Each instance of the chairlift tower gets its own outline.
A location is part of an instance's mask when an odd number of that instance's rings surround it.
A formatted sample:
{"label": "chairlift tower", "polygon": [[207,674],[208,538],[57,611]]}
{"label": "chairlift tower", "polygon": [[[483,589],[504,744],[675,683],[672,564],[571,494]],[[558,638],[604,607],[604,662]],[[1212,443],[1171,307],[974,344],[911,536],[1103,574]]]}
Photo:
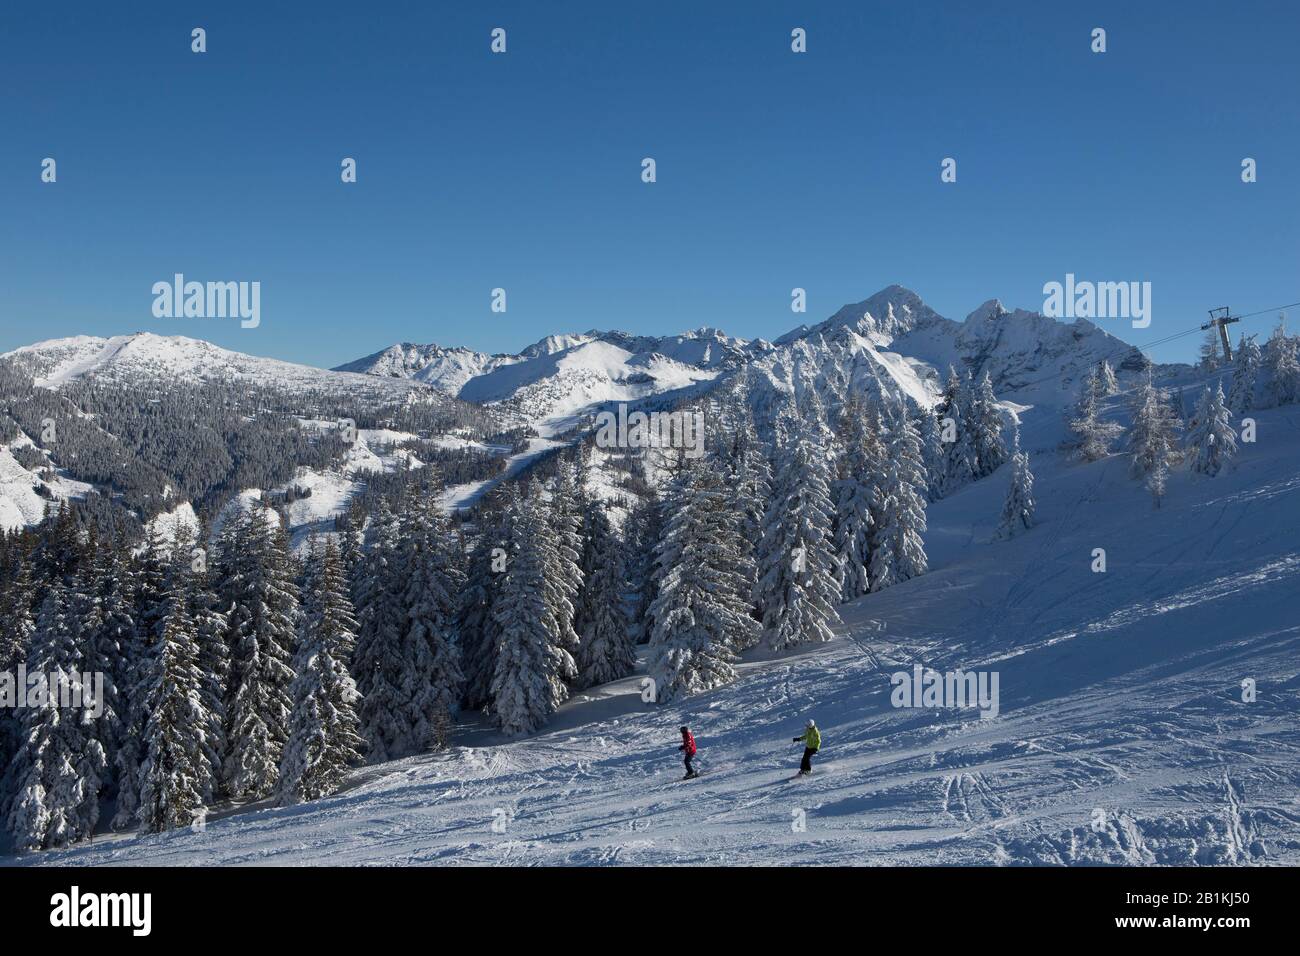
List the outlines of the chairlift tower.
{"label": "chairlift tower", "polygon": [[1222,343],[1226,362],[1232,362],[1232,354],[1229,337],[1225,326],[1241,321],[1238,317],[1231,316],[1229,306],[1215,309],[1209,310],[1210,321],[1201,326],[1202,331],[1218,327]]}

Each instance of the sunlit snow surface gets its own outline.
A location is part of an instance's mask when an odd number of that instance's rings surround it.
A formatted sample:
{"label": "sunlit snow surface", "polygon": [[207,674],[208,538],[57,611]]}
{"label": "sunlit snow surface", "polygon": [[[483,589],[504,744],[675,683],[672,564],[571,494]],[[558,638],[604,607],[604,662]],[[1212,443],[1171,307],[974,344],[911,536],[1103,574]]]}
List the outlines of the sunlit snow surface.
{"label": "sunlit snow surface", "polygon": [[[1005,487],[1005,471],[961,491],[929,510],[932,573],[849,605],[836,642],[780,659],[746,661],[737,684],[669,707],[644,704],[636,677],[579,695],[536,737],[510,742],[476,719],[463,719],[449,751],[359,770],[344,793],[288,810],[261,806],[213,813],[204,832],[98,837],[93,845],[17,858],[23,864],[1121,864],[1300,864],[1300,480],[1300,408],[1258,412],[1259,441],[1245,446],[1237,470],[1208,480],[1177,472],[1158,512],[1119,456],[1089,465],[1068,464],[1050,448],[1060,439],[1059,415],[1025,412],[1023,445],[1033,454],[1040,525],[1014,541],[990,543]],[[944,670],[997,670],[1001,716],[983,721],[973,712],[894,709],[888,676],[915,663]],[[800,750],[790,739],[814,716],[825,738],[813,778],[792,782]],[[676,727],[689,723],[700,746],[701,778],[682,783]],[[1107,572],[1091,572],[1094,548],[1106,549]],[[1255,681],[1257,700],[1243,703],[1242,681]]]}

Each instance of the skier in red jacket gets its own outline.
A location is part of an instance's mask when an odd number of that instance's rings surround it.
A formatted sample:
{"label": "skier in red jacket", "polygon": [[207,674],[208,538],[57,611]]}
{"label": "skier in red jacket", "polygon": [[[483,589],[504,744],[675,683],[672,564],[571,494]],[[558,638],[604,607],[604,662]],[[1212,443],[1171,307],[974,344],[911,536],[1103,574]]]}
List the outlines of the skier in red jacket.
{"label": "skier in red jacket", "polygon": [[693,737],[687,726],[683,726],[679,728],[682,735],[682,743],[679,748],[684,754],[684,763],[687,771],[683,779],[689,779],[699,776],[692,766],[692,761],[696,753],[696,745]]}

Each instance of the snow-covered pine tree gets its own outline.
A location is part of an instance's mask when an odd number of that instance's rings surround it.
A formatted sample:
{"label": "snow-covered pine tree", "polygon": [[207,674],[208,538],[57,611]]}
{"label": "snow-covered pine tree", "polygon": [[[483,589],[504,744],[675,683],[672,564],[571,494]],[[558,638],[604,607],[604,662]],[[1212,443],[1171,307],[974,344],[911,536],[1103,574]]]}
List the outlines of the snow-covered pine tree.
{"label": "snow-covered pine tree", "polygon": [[1200,350],[1200,365],[1203,371],[1213,371],[1221,365],[1222,357],[1219,338],[1220,334],[1218,328],[1211,328],[1204,338]]}
{"label": "snow-covered pine tree", "polygon": [[192,598],[185,586],[189,579],[179,578],[163,622],[163,631],[150,656],[145,677],[145,710],[148,714],[143,737],[144,744],[140,775],[140,800],[139,817],[144,833],[157,832],[191,826],[215,787],[216,768],[210,763],[211,743],[205,738],[213,720],[204,707],[201,675],[198,666],[199,649],[194,624],[189,611]]}
{"label": "snow-covered pine tree", "polygon": [[135,619],[134,614],[133,576],[128,547],[123,539],[117,538],[101,548],[94,558],[95,589],[99,600],[99,627],[94,636],[89,658],[89,670],[104,672],[104,712],[97,722],[96,732],[105,750],[110,775],[116,784],[116,755],[128,722],[130,706],[126,696],[131,669],[128,657],[134,646]]}
{"label": "snow-covered pine tree", "polygon": [[[3,593],[4,601],[0,611],[0,673],[16,674],[18,665],[26,662],[35,628],[32,608],[34,597],[30,560],[25,554],[17,557],[17,571]],[[0,712],[0,812],[5,807],[8,796],[5,771],[19,747],[21,723],[16,716],[16,711],[5,709]]]}
{"label": "snow-covered pine tree", "polygon": [[1129,436],[1128,447],[1132,455],[1130,473],[1133,478],[1143,480],[1158,507],[1164,495],[1169,470],[1176,460],[1176,447],[1177,419],[1162,390],[1156,387],[1148,374],[1146,381],[1135,391],[1133,421]]}
{"label": "snow-covered pine tree", "polygon": [[890,404],[885,407],[886,417],[884,421],[886,458],[880,508],[873,522],[870,550],[869,572],[871,588],[874,592],[925,573],[929,566],[921,533],[926,530],[925,474],[920,455],[919,437],[901,406]]}
{"label": "snow-covered pine tree", "polygon": [[400,519],[385,507],[376,515],[369,528],[370,539],[355,579],[355,603],[359,626],[352,671],[361,699],[358,712],[370,762],[382,762],[410,751],[407,728],[401,718],[406,661],[402,653],[406,617],[403,601],[405,585]]}
{"label": "snow-covered pine tree", "polygon": [[[633,508],[625,526],[628,534],[628,573],[633,600],[633,610],[630,623],[633,641],[637,644],[648,643],[654,628],[652,613],[658,585],[658,570],[656,551],[664,530],[665,504],[652,488]],[[752,598],[752,584],[749,593]]]}
{"label": "snow-covered pine tree", "polygon": [[299,600],[285,535],[278,523],[259,508],[248,509],[238,520],[232,538],[221,550],[222,605],[228,607],[227,644],[230,650],[230,676],[227,701],[226,759],[221,773],[227,792],[237,799],[258,799],[274,793],[291,711],[289,687],[293,678],[290,654],[297,626]]}
{"label": "snow-covered pine tree", "polygon": [[994,394],[989,374],[986,370],[974,391],[967,420],[975,464],[975,477],[980,478],[991,474],[1007,460],[1007,449],[1002,435],[1003,419]]}
{"label": "snow-covered pine tree", "polygon": [[961,377],[951,365],[939,411],[941,436],[945,449],[945,462],[942,485],[943,494],[948,494],[975,479],[978,461],[972,438],[973,418],[969,380]]}
{"label": "snow-covered pine tree", "polygon": [[462,689],[462,705],[469,710],[482,710],[490,701],[490,686],[496,659],[496,631],[491,612],[496,592],[496,584],[505,568],[499,560],[505,553],[506,539],[501,527],[499,511],[482,509],[477,516],[478,533],[467,560],[467,579],[460,604],[459,623],[461,662],[464,678]]}
{"label": "snow-covered pine tree", "polygon": [[337,533],[339,556],[350,587],[357,569],[361,563],[363,556],[363,532],[365,524],[364,516],[359,507],[354,505],[335,519],[335,529]]}
{"label": "snow-covered pine tree", "polygon": [[[885,449],[881,436],[881,426],[878,409],[853,395],[845,403],[840,431],[844,452],[839,463],[839,476],[835,488],[835,552],[838,562],[838,582],[841,601],[851,601],[870,592],[869,564],[871,532],[874,519],[882,504],[881,482],[885,471]],[[933,421],[933,415],[923,411],[923,417]]]}
{"label": "snow-covered pine tree", "polygon": [[579,637],[574,627],[573,614],[583,582],[582,570],[580,564],[583,547],[582,537],[581,486],[586,477],[579,478],[579,471],[574,462],[562,457],[557,462],[557,473],[552,483],[549,507],[543,506],[543,510],[552,524],[554,552],[550,559],[552,563],[548,572],[560,591],[567,599],[570,611],[558,617],[561,646],[576,660],[579,647]]}
{"label": "snow-covered pine tree", "polygon": [[748,586],[752,573],[734,544],[739,528],[739,516],[731,507],[729,491],[721,474],[699,465],[680,475],[666,502],[664,531],[656,550],[657,578],[651,614],[654,624],[650,639],[649,672],[655,683],[656,702],[664,703],[730,683],[735,680],[735,646],[752,646],[758,627],[752,616]]}
{"label": "snow-covered pine tree", "polygon": [[6,589],[4,605],[0,612],[0,671],[13,671],[19,662],[25,661],[35,627],[32,612],[34,593],[30,560],[20,559],[12,584]]}
{"label": "snow-covered pine tree", "polygon": [[[202,709],[208,720],[204,738],[209,764],[218,772],[223,765],[226,754],[226,719],[225,706],[230,674],[230,654],[226,642],[228,622],[212,583],[210,569],[190,567],[185,591],[189,598],[189,611],[195,632]],[[211,803],[216,795],[216,790],[203,794],[205,803]],[[219,788],[219,772],[211,780]]]}
{"label": "snow-covered pine tree", "polygon": [[148,718],[146,706],[148,669],[161,635],[169,604],[172,570],[172,554],[160,533],[156,530],[148,536],[143,553],[129,568],[133,601],[133,629],[121,637],[125,665],[117,679],[119,691],[125,700],[125,718],[115,759],[117,795],[116,812],[111,824],[117,831],[134,827],[139,820],[140,800],[140,770],[145,748],[144,734]]}
{"label": "snow-covered pine tree", "polygon": [[406,662],[402,689],[402,722],[405,726],[406,748],[416,753],[445,745],[451,716],[459,706],[463,680],[460,662],[457,616],[459,596],[465,582],[459,545],[449,535],[444,515],[432,494],[419,496],[408,508],[402,562],[407,577],[402,602],[406,617],[402,638],[402,655]]}
{"label": "snow-covered pine tree", "polygon": [[1028,453],[1021,450],[1018,427],[1013,435],[1013,452],[1011,458],[1011,476],[997,534],[998,538],[1010,538],[1034,526],[1035,501],[1033,495],[1033,476],[1030,470]]}
{"label": "snow-covered pine tree", "polygon": [[1109,397],[1118,393],[1120,389],[1116,376],[1113,369],[1108,360],[1103,360],[1101,365],[1099,374],[1100,386],[1100,397]]}
{"label": "snow-covered pine tree", "polygon": [[1262,365],[1267,374],[1266,393],[1271,407],[1292,403],[1300,397],[1300,359],[1297,355],[1297,339],[1287,336],[1280,322],[1262,350]]}
{"label": "snow-covered pine tree", "polygon": [[830,499],[828,458],[811,433],[793,429],[787,446],[782,449],[773,483],[773,493],[758,551],[758,593],[762,611],[763,641],[774,650],[783,650],[799,643],[828,641],[834,636],[830,626],[839,620],[835,607],[840,597],[839,564],[831,534],[835,508]]}
{"label": "snow-covered pine tree", "polygon": [[1243,334],[1239,340],[1238,347],[1234,357],[1232,382],[1228,400],[1230,410],[1239,414],[1254,409],[1255,401],[1256,385],[1262,363],[1262,353],[1253,336],[1247,337]]}
{"label": "snow-covered pine tree", "polygon": [[1124,429],[1117,423],[1101,419],[1100,401],[1105,389],[1102,377],[1095,370],[1083,384],[1080,400],[1068,425],[1073,437],[1075,452],[1080,459],[1087,462],[1097,461],[1109,454],[1111,445]]}
{"label": "snow-covered pine tree", "polygon": [[291,724],[280,767],[279,799],[285,805],[316,799],[338,791],[350,767],[362,762],[363,741],[356,709],[358,694],[346,664],[353,651],[358,626],[348,594],[347,577],[340,552],[331,541],[310,555],[303,609],[303,619],[295,655],[295,676],[291,689],[293,704]]}
{"label": "snow-covered pine tree", "polygon": [[632,673],[636,660],[626,603],[627,582],[624,546],[613,527],[602,502],[593,495],[584,495],[582,574],[584,579],[574,623],[579,635],[578,686],[589,687],[619,679]]}
{"label": "snow-covered pine tree", "polygon": [[1234,457],[1237,451],[1236,436],[1230,420],[1230,413],[1225,403],[1221,385],[1216,385],[1212,392],[1208,386],[1204,391],[1195,416],[1195,424],[1188,432],[1185,439],[1193,472],[1213,477]]}
{"label": "snow-covered pine tree", "polygon": [[517,496],[509,502],[511,538],[507,567],[492,612],[499,631],[499,647],[491,688],[492,708],[504,733],[521,736],[539,729],[569,694],[566,682],[576,677],[576,665],[566,646],[565,628],[571,630],[572,610],[565,579],[560,577],[554,526],[544,508],[539,484],[531,482],[526,496]]}
{"label": "snow-covered pine tree", "polygon": [[23,710],[21,747],[9,766],[7,791],[11,795],[6,824],[17,848],[36,849],[67,845],[92,835],[97,824],[106,763],[103,748],[93,733],[91,710],[83,704],[92,699],[93,688],[83,684],[82,651],[78,637],[78,624],[73,615],[74,598],[61,580],[49,584],[39,614],[26,663],[27,673],[44,675],[48,682],[44,700]]}
{"label": "snow-covered pine tree", "polygon": [[916,421],[918,436],[921,444],[922,462],[925,469],[927,481],[926,496],[929,501],[936,501],[943,497],[947,463],[939,422],[934,409],[922,406]]}
{"label": "snow-covered pine tree", "polygon": [[735,426],[729,447],[725,450],[726,461],[723,466],[733,493],[733,506],[739,514],[738,546],[742,548],[747,559],[744,566],[752,575],[747,591],[757,611],[757,565],[752,559],[755,545],[761,538],[772,482],[771,467],[767,453],[757,435],[756,426],[747,408],[736,409]]}

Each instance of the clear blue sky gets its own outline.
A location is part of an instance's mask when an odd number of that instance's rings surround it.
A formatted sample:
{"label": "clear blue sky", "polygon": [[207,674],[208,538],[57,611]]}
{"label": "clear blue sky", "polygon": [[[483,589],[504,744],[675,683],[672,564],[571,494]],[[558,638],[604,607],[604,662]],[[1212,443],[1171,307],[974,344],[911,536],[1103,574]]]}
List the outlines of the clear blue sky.
{"label": "clear blue sky", "polygon": [[[955,319],[995,296],[1011,307],[1042,308],[1042,284],[1071,272],[1084,279],[1152,281],[1154,323],[1142,333],[1117,320],[1106,326],[1132,342],[1151,341],[1200,321],[1215,305],[1248,311],[1300,300],[1300,7],[1293,2],[1180,3],[666,2],[96,3],[6,4],[0,38],[0,350],[55,336],[145,331],[201,337],[245,352],[331,366],[405,339],[511,352],[549,333],[607,327],[662,334],[709,324],[746,337],[772,337],[898,281]],[[150,287],[179,271],[196,280],[260,280],[262,326],[242,331],[233,320],[152,318]],[[808,289],[808,316],[790,314],[791,287]],[[339,182],[342,157],[358,159],[359,183]],[[508,53],[489,53],[489,30],[507,29]],[[809,53],[790,52],[790,30],[807,28]],[[507,289],[508,313],[489,312],[490,289]],[[207,28],[208,53],[190,53],[192,27]],[[38,181],[43,157],[57,158],[58,183]],[[958,159],[958,183],[940,183],[940,161]],[[642,157],[657,159],[658,183],[640,182]],[[1090,53],[1090,30],[1107,29],[1108,52]],[[1258,160],[1258,183],[1240,182],[1244,156]],[[1156,357],[1188,358],[1197,335]]]}

